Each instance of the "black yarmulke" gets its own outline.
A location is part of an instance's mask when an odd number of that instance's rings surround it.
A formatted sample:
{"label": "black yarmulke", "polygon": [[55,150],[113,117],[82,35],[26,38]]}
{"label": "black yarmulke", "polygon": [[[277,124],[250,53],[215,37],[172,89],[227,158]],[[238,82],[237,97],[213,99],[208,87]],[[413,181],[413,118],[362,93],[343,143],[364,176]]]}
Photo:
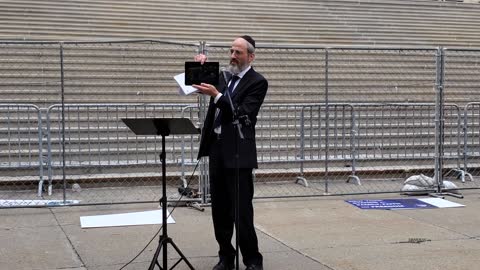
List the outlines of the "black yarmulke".
{"label": "black yarmulke", "polygon": [[252,37],[247,35],[244,35],[240,37],[242,38],[248,42],[255,48],[255,41]]}

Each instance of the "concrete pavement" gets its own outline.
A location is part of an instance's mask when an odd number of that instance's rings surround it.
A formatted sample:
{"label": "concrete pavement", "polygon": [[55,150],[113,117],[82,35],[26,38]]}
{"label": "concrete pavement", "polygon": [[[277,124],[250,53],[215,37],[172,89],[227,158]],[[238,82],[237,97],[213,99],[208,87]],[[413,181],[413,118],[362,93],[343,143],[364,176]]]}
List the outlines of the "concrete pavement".
{"label": "concrete pavement", "polygon": [[[464,191],[465,199],[449,197],[445,199],[465,204],[464,208],[389,211],[385,210],[361,210],[343,201],[347,199],[398,198],[398,194],[343,196],[302,199],[255,200],[257,228],[261,250],[264,255],[264,270],[317,270],[432,269],[477,269],[480,264],[480,190]],[[153,237],[161,226],[150,225],[85,229],[80,228],[80,216],[86,216],[143,211],[157,209],[157,204],[137,204],[40,209],[0,209],[0,270],[35,269],[43,270],[64,269],[113,270],[119,269],[135,256]],[[203,212],[190,208],[181,207],[176,209],[173,214],[176,224],[168,224],[168,234],[197,270],[210,270],[217,261],[217,247],[214,239],[209,207]],[[123,269],[147,269],[158,243],[157,236],[143,253],[133,262]],[[169,245],[169,268],[173,265],[178,255]],[[174,269],[188,269],[183,262]]]}

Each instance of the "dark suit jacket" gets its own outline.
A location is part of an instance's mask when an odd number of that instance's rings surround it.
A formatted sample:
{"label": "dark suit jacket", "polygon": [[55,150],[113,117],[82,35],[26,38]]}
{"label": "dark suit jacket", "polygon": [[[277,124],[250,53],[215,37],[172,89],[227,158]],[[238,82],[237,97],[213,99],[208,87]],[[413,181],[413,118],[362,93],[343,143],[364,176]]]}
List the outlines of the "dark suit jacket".
{"label": "dark suit jacket", "polygon": [[[239,138],[239,168],[258,168],[255,135],[255,128],[258,113],[266,95],[268,87],[268,82],[262,75],[251,68],[239,82],[232,95],[233,104],[241,118],[242,130],[244,136],[243,140]],[[235,168],[235,137],[237,134],[232,123],[233,118],[228,97],[225,93],[215,104],[213,98],[211,98],[205,121],[203,126],[198,159],[204,156],[208,156],[210,147],[215,136],[213,129],[215,114],[217,108],[221,109],[221,131],[223,158],[225,168]],[[225,82],[221,79],[217,89],[222,92],[226,91]],[[248,115],[249,124],[244,121]]]}

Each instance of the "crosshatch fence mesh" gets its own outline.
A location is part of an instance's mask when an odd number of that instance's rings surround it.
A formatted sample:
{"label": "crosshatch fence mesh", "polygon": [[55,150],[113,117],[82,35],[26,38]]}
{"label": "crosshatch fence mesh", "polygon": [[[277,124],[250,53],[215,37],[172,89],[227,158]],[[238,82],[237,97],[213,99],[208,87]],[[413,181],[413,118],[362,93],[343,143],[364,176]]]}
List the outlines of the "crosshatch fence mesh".
{"label": "crosshatch fence mesh", "polygon": [[[154,201],[159,199],[160,193],[159,187],[161,172],[160,154],[162,149],[160,136],[136,136],[121,120],[127,118],[161,118],[186,117],[198,123],[196,106],[187,106],[180,104],[69,104],[64,106],[65,129],[62,133],[62,106],[54,105],[49,107],[47,116],[48,122],[48,187],[49,195],[60,194],[64,186],[63,177],[63,169],[66,175],[69,198],[95,202],[116,202],[124,200],[131,201]],[[190,135],[171,135],[166,137],[166,158],[168,169],[168,174],[172,187],[184,185],[186,170],[191,171],[190,165],[194,163],[196,157],[195,150],[198,143],[198,136]],[[74,189],[77,185],[82,188],[82,193]],[[192,186],[199,186],[194,181]]]}
{"label": "crosshatch fence mesh", "polygon": [[[328,48],[317,46],[258,46],[253,67],[269,80],[269,91],[258,116],[257,139],[259,167],[255,172],[256,197],[285,197],[367,193],[400,192],[405,179],[413,175],[424,174],[433,178],[441,161],[443,179],[451,181],[459,188],[478,188],[480,145],[480,99],[478,92],[480,50],[429,48]],[[229,46],[224,44],[197,45],[144,40],[115,42],[72,42],[64,43],[20,42],[0,43],[0,90],[6,98],[0,106],[1,154],[0,200],[3,206],[38,206],[81,203],[88,204],[156,201],[160,199],[161,164],[159,159],[161,139],[155,136],[136,136],[122,123],[121,118],[152,117],[187,117],[198,127],[202,126],[208,99],[195,95],[181,96],[172,76],[183,72],[185,61],[191,61],[197,52],[206,51],[210,61],[219,61],[221,66],[228,66]],[[199,135],[168,136],[166,155],[169,200],[174,201],[180,197],[178,189],[191,184],[184,201],[205,203],[209,201],[207,160],[202,159],[195,173],[190,177],[197,162]],[[442,153],[438,153],[438,126],[442,127]],[[444,62],[439,61],[439,55],[446,57]]]}

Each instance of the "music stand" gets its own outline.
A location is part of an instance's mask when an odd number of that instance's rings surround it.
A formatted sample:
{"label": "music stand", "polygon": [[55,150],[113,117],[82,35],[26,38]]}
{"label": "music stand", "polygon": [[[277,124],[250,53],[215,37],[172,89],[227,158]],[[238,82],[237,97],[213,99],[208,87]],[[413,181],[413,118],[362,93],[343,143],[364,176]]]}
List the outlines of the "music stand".
{"label": "music stand", "polygon": [[[189,119],[183,118],[126,118],[121,120],[137,135],[158,135],[162,136],[162,150],[160,157],[162,164],[162,198],[159,200],[162,207],[162,224],[163,232],[159,239],[159,243],[154,256],[148,269],[153,270],[156,264],[161,269],[167,270],[167,244],[170,243],[181,257],[170,269],[172,269],[179,263],[184,260],[191,270],[194,270],[194,268],[168,235],[167,232],[167,208],[166,185],[166,170],[165,137],[174,134],[198,134],[199,130],[195,127]],[[162,248],[163,248],[163,269],[158,262],[158,257]]]}

